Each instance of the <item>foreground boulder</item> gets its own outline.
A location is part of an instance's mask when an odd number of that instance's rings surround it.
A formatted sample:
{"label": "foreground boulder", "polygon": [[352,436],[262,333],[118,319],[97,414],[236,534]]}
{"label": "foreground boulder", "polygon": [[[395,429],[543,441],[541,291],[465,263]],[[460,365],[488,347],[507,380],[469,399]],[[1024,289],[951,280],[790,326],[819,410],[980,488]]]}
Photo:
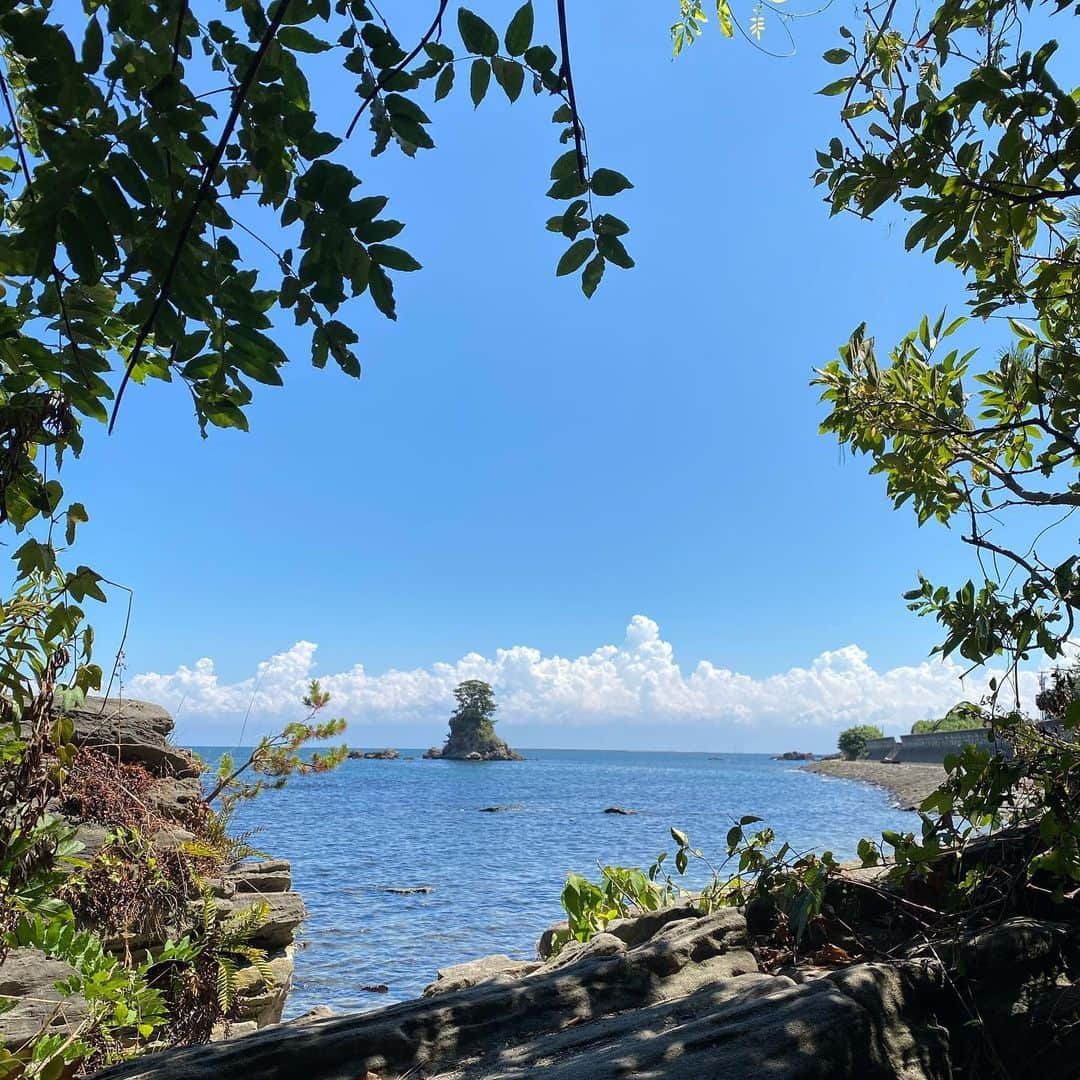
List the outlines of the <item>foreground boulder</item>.
{"label": "foreground boulder", "polygon": [[855,1076],[867,1080],[944,1080],[951,1075],[947,1032],[932,1017],[943,990],[940,970],[931,963],[860,965],[803,983],[761,972],[749,945],[745,919],[734,909],[703,916],[683,907],[663,919],[651,915],[645,928],[617,927],[623,934],[602,933],[586,944],[574,943],[541,965],[494,957],[443,971],[422,999],[359,1015],[316,1018],[264,1030],[246,1038],[142,1059],[100,1074],[101,1080],[334,1080],[443,1077],[447,1080],[519,1080],[540,1075],[556,1080],[660,1077],[695,1080],[767,1077],[771,1080],[818,1080]]}

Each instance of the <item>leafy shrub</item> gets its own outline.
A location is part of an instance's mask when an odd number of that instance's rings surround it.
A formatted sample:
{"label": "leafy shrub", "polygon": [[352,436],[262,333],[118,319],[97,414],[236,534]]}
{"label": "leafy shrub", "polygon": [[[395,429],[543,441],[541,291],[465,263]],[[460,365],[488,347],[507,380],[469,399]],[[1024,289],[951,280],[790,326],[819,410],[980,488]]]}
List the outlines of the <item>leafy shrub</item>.
{"label": "leafy shrub", "polygon": [[839,749],[848,760],[854,760],[865,756],[868,741],[884,737],[881,729],[874,725],[858,725],[847,729],[840,733],[837,744]]}
{"label": "leafy shrub", "polygon": [[670,832],[677,845],[672,861],[676,875],[684,877],[692,862],[701,864],[709,874],[706,884],[697,890],[680,885],[665,868],[670,855],[662,852],[648,869],[600,866],[600,881],[595,884],[576,872],[569,875],[561,898],[569,926],[555,934],[551,945],[556,953],[571,940],[585,942],[606,928],[612,920],[658,910],[680,901],[696,905],[703,914],[724,907],[758,906],[758,915],[772,924],[781,923],[796,945],[801,941],[812,919],[821,913],[827,881],[839,868],[831,853],[796,853],[786,842],[777,847],[773,830],[769,828],[747,831],[762,819],[748,814],[733,824],[727,835],[727,856],[715,866],[699,848],[693,847],[686,833],[673,827]]}

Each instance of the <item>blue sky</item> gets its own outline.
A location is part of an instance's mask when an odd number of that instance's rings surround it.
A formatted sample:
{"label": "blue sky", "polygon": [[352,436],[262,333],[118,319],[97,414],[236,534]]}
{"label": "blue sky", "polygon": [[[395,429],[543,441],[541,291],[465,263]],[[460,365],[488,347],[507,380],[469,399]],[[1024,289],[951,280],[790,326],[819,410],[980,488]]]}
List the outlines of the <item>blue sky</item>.
{"label": "blue sky", "polygon": [[[592,302],[552,271],[562,243],[542,226],[557,205],[543,196],[556,152],[548,98],[507,104],[496,89],[475,113],[462,88],[431,111],[437,148],[410,161],[394,150],[373,161],[361,137],[343,158],[408,226],[401,239],[425,270],[398,278],[399,322],[386,323],[363,297],[345,312],[361,336],[363,379],[307,369],[300,337],[286,320],[279,339],[298,353],[283,390],[261,392],[251,412],[251,434],[216,432],[200,441],[181,386],[132,388],[111,439],[96,431],[67,485],[89,505],[79,558],[135,589],[124,677],[133,692],[155,692],[182,708],[179,736],[193,742],[230,742],[259,664],[279,655],[290,673],[343,675],[363,665],[367,691],[341,700],[357,743],[427,744],[439,740],[450,702],[441,689],[463,655],[477,653],[507,680],[506,734],[526,744],[735,749],[829,748],[841,723],[863,714],[899,724],[933,711],[954,692],[924,663],[936,629],[906,612],[901,596],[919,569],[944,580],[963,580],[973,571],[958,538],[890,510],[880,481],[815,431],[823,414],[808,377],[863,318],[883,343],[914,327],[924,311],[958,310],[963,295],[956,276],[903,249],[903,215],[888,209],[873,223],[830,217],[810,179],[815,151],[836,131],[836,101],[813,94],[836,73],[819,58],[841,22],[862,23],[848,2],[797,26],[798,55],[778,61],[712,31],[673,63],[666,28],[676,6],[570,3],[577,94],[589,131],[594,166],[619,168],[636,186],[611,204],[630,224],[635,271],[610,271]],[[865,655],[855,679],[846,653],[836,711],[823,683],[811,708],[797,696],[756,712],[755,695],[695,719],[696,697],[670,707],[654,689],[648,704],[596,706],[534,673],[520,683],[496,664],[497,651],[525,645],[540,657],[586,658],[608,643],[628,654],[665,642],[686,680],[702,661],[759,685],[853,645]],[[316,84],[333,131],[349,122],[329,53]],[[121,594],[98,619],[102,658],[116,644],[124,603]],[[429,696],[384,684],[377,698],[369,680],[391,669],[415,675]],[[286,680],[279,699],[258,698],[253,724],[273,724],[293,697]],[[214,694],[182,673],[204,657],[212,662]],[[477,9],[504,25],[515,5],[478,2]],[[658,624],[658,634],[625,634],[635,614]]]}

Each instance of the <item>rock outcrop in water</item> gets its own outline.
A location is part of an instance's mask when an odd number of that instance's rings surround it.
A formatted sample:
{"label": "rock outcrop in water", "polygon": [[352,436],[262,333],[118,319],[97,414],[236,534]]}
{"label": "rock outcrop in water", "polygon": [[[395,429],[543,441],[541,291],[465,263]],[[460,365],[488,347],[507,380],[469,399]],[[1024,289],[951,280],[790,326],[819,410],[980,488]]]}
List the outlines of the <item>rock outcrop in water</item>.
{"label": "rock outcrop in water", "polygon": [[459,706],[450,719],[450,733],[441,751],[433,747],[424,754],[425,758],[479,761],[516,761],[524,759],[494,732],[494,714],[497,710],[491,686],[479,680],[469,680],[460,684],[454,691]]}
{"label": "rock outcrop in water", "polygon": [[[202,802],[199,759],[191,752],[169,742],[174,723],[168,712],[156,704],[134,700],[117,701],[91,698],[71,714],[74,725],[73,740],[80,751],[92,750],[122,764],[135,763],[144,767],[152,777],[144,798],[167,823],[148,839],[157,851],[173,851],[196,838],[187,828]],[[291,889],[290,864],[283,860],[240,862],[210,880],[218,911],[223,917],[264,902],[268,918],[254,933],[250,943],[268,950],[268,966],[262,971],[253,965],[239,969],[237,1003],[229,1033],[243,1034],[280,1021],[293,976],[293,935],[305,914],[302,897]],[[12,1049],[22,1045],[50,1017],[55,1031],[71,1030],[86,1013],[86,1003],[81,997],[62,997],[54,984],[71,976],[71,969],[60,961],[48,959],[34,949],[12,949],[0,967],[0,995],[16,1000],[13,1008],[0,1013],[0,1045]],[[179,936],[187,927],[179,924],[163,928],[160,935],[128,934],[109,939],[106,946],[119,955],[160,948],[166,936]],[[84,845],[79,857],[91,861],[108,843],[108,829],[98,822],[81,820],[66,804],[58,807],[78,826],[77,839]],[[195,919],[196,902],[188,904],[187,919]]]}

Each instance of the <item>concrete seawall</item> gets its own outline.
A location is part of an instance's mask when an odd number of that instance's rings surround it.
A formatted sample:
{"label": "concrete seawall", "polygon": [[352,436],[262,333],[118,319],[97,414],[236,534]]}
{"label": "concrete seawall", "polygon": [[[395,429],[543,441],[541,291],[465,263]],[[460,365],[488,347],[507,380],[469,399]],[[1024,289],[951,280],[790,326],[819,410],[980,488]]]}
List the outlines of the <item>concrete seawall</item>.
{"label": "concrete seawall", "polygon": [[888,761],[906,763],[943,764],[946,755],[960,753],[968,745],[990,749],[1008,759],[1013,755],[1012,746],[1000,739],[990,739],[988,730],[982,727],[955,731],[932,732],[921,734],[906,734],[897,739],[889,737],[869,741],[867,745],[867,758],[871,761]]}

